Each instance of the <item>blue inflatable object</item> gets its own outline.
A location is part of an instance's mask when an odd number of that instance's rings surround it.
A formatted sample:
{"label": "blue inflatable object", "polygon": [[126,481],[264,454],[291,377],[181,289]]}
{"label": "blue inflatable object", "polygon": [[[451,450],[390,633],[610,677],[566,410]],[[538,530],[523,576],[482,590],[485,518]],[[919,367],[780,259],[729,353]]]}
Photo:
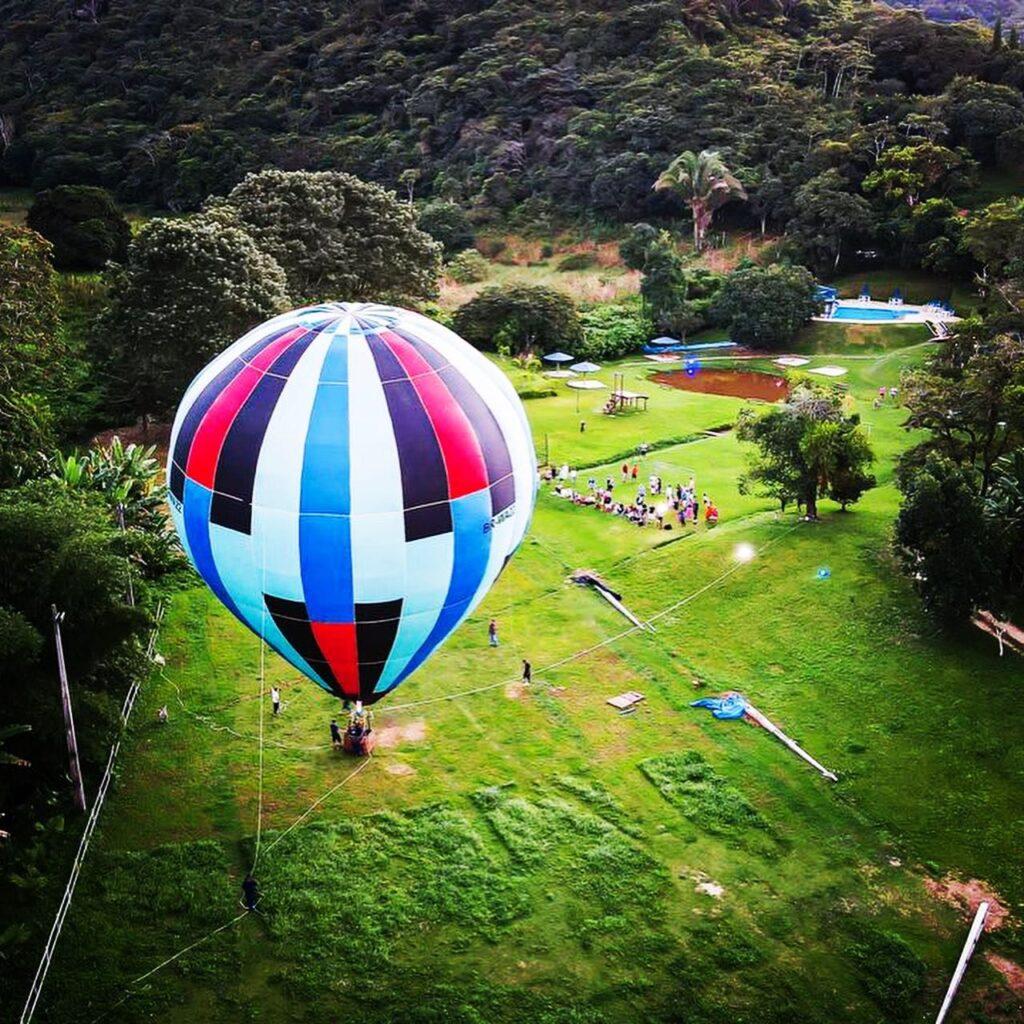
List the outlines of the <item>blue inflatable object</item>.
{"label": "blue inflatable object", "polygon": [[701,365],[699,359],[691,358],[685,361],[684,365],[685,373],[690,377],[694,377],[699,370]]}
{"label": "blue inflatable object", "polygon": [[742,695],[737,693],[733,693],[720,697],[703,698],[690,703],[690,707],[708,708],[716,719],[731,720],[743,718],[747,708],[747,703]]}
{"label": "blue inflatable object", "polygon": [[831,572],[830,568],[826,567],[822,567],[817,570],[816,576],[818,580],[825,580],[830,578]]}

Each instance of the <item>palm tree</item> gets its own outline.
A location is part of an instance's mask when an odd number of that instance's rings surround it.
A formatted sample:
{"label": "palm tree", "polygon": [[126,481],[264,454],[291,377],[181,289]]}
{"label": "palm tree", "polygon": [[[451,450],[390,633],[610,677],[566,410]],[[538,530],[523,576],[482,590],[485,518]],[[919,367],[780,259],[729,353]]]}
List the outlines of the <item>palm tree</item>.
{"label": "palm tree", "polygon": [[694,246],[697,253],[702,249],[706,233],[716,210],[731,200],[747,198],[744,188],[715,151],[703,150],[698,155],[689,150],[681,153],[659,177],[653,186],[655,190],[676,192],[690,207],[693,218]]}

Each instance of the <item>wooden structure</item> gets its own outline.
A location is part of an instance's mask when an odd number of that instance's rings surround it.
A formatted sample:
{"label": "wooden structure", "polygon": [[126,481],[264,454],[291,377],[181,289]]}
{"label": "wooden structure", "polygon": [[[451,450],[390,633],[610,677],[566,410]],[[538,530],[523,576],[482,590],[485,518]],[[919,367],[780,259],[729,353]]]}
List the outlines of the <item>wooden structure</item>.
{"label": "wooden structure", "polygon": [[603,411],[609,414],[622,411],[646,411],[649,395],[628,391],[624,387],[624,374],[615,372],[612,391]]}

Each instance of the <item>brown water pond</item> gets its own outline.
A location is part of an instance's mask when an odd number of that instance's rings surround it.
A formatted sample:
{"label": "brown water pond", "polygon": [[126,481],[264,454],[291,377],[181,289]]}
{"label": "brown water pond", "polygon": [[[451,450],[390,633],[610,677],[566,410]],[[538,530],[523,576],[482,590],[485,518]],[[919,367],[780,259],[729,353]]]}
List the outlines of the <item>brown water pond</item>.
{"label": "brown water pond", "polygon": [[686,391],[760,400],[771,402],[782,400],[788,396],[789,390],[785,377],[759,372],[729,369],[710,369],[700,368],[691,376],[684,370],[664,371],[653,374],[650,379],[657,383]]}

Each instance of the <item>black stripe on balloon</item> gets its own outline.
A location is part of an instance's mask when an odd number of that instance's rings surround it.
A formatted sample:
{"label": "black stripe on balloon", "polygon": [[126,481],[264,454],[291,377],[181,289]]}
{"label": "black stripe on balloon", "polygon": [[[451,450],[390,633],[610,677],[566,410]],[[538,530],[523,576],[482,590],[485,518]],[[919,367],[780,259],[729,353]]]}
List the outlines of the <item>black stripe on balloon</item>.
{"label": "black stripe on balloon", "polygon": [[193,402],[187,411],[176,438],[171,466],[170,491],[179,501],[183,499],[185,472],[192,443],[199,426],[216,398],[244,367],[246,363],[271,343],[294,328],[290,326],[270,333],[255,343],[234,359],[207,384]]}
{"label": "black stripe on balloon", "polygon": [[483,399],[456,367],[450,365],[437,372],[467,417],[474,431],[483,454],[491,491],[492,515],[496,515],[512,505],[516,499],[511,458],[501,429],[495,417]]}
{"label": "black stripe on balloon", "polygon": [[383,340],[368,332],[366,339],[382,382],[397,447],[402,481],[406,541],[411,541],[452,531],[451,511],[448,501],[448,484],[441,449],[432,424],[413,385],[402,366]]}
{"label": "black stripe on balloon", "polygon": [[321,676],[328,684],[340,689],[337,679],[330,665],[325,658],[313,632],[307,608],[304,602],[297,602],[264,594],[264,600],[274,622],[282,634],[300,656],[306,660]]}
{"label": "black stripe on balloon", "polygon": [[400,621],[403,600],[374,603],[356,603],[355,608],[357,651],[358,649],[360,690],[363,699],[372,698],[372,691],[379,680],[392,649]]}
{"label": "black stripe on balloon", "polygon": [[251,533],[252,500],[258,459],[269,423],[291,371],[323,327],[318,327],[303,334],[275,359],[268,371],[261,378],[234,418],[223,442],[216,467],[210,517],[212,523],[246,534]]}

